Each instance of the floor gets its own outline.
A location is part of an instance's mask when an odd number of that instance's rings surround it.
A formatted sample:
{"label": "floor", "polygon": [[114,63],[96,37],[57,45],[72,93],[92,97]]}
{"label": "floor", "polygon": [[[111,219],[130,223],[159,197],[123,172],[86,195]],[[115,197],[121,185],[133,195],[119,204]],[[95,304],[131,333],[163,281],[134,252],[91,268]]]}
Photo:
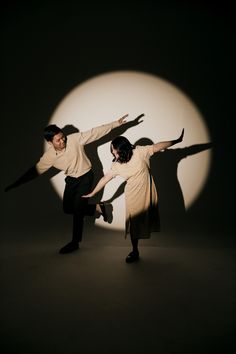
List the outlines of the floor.
{"label": "floor", "polygon": [[69,238],[67,231],[26,230],[22,234],[11,230],[1,241],[1,353],[6,354],[20,353],[29,354],[96,354],[153,354],[198,354],[230,354],[235,352],[235,281],[235,247],[231,241],[226,242],[203,233],[179,235],[175,234],[154,234],[151,239],[142,241],[140,247],[141,257],[139,262],[134,264],[126,264],[124,260],[130,249],[129,240],[125,240],[121,232],[113,233],[87,226],[86,235],[80,250],[68,255],[59,255],[58,250]]}

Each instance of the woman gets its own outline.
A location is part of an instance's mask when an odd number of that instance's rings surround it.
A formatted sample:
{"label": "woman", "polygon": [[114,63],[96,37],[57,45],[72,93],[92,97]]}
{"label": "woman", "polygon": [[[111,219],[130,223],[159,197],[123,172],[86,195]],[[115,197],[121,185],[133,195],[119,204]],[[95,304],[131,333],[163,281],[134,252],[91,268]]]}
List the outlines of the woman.
{"label": "woman", "polygon": [[111,143],[111,152],[114,157],[111,169],[100,180],[92,192],[83,196],[87,198],[93,196],[98,192],[113,178],[118,175],[124,178],[127,182],[125,188],[126,214],[126,235],[130,234],[132,246],[132,250],[126,258],[126,263],[131,263],[137,261],[139,257],[138,243],[139,239],[150,238],[151,231],[158,231],[156,223],[158,215],[158,200],[156,188],[152,177],[150,171],[149,159],[153,154],[166,149],[182,141],[184,133],[184,128],[179,138],[172,141],[166,141],[146,146],[135,146],[130,143],[128,139],[122,136],[116,137]]}

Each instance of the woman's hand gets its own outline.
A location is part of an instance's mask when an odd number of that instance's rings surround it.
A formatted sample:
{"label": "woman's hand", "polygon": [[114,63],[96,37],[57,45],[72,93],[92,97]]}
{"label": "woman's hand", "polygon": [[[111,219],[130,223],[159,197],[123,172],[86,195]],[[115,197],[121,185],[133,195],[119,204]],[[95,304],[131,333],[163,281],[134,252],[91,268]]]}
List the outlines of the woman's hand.
{"label": "woman's hand", "polygon": [[113,175],[110,173],[108,173],[104,175],[99,181],[93,190],[88,194],[81,196],[84,198],[89,198],[95,196],[99,191],[103,189],[108,182],[113,178]]}
{"label": "woman's hand", "polygon": [[125,118],[129,115],[127,114],[122,117],[118,119],[118,123],[121,125],[127,122],[126,121]]}
{"label": "woman's hand", "polygon": [[82,195],[82,198],[89,198],[94,196],[94,194],[92,193],[90,193],[86,195]]}

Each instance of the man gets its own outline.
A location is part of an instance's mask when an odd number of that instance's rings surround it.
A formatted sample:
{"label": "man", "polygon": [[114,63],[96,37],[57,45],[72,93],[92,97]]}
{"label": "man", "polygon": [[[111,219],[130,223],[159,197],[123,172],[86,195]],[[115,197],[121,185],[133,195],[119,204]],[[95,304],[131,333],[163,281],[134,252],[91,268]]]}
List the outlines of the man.
{"label": "man", "polygon": [[120,126],[126,123],[125,118],[129,115],[128,114],[111,123],[97,127],[85,132],[78,132],[65,136],[62,129],[53,124],[48,126],[44,129],[44,137],[49,144],[49,148],[42,156],[39,161],[22,176],[12,184],[5,188],[5,191],[15,188],[22,184],[27,182],[47,171],[52,167],[54,167],[65,172],[65,188],[63,198],[63,211],[73,215],[73,229],[71,241],[58,251],[62,254],[70,253],[78,249],[82,238],[84,218],[85,215],[94,215],[96,211],[102,215],[105,221],[107,221],[107,216],[105,207],[103,203],[95,205],[89,205],[87,199],[82,197],[82,195],[89,193],[91,189],[93,181],[93,175],[91,163],[86,154],[84,148],[85,145],[99,139],[110,132],[111,130]]}

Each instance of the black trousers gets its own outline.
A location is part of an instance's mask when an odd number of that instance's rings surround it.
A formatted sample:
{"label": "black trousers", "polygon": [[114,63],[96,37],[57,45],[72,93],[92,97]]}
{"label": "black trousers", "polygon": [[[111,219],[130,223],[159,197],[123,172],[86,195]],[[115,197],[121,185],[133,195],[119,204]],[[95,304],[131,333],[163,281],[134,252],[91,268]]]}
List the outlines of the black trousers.
{"label": "black trousers", "polygon": [[84,222],[84,216],[87,215],[93,216],[95,213],[96,205],[88,204],[88,198],[82,198],[82,196],[91,192],[93,180],[93,173],[91,169],[90,171],[83,175],[77,178],[72,177],[68,176],[64,179],[66,183],[63,198],[63,211],[67,214],[73,214],[73,231],[72,240],[79,243],[82,239],[83,228]]}

